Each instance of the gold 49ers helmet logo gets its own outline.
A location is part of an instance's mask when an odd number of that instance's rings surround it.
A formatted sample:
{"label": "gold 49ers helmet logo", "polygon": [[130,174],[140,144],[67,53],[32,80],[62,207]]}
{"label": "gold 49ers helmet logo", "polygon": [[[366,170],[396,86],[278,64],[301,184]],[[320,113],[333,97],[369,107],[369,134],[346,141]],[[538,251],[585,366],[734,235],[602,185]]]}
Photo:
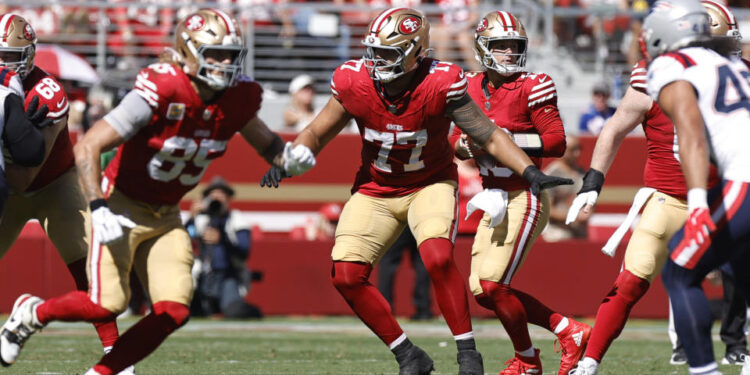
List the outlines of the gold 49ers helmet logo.
{"label": "gold 49ers helmet logo", "polygon": [[26,23],[26,24],[23,31],[24,35],[24,37],[26,40],[33,41],[35,38],[35,33],[33,29],[30,24]]}
{"label": "gold 49ers helmet logo", "polygon": [[420,28],[421,24],[421,20],[418,18],[413,16],[409,16],[403,20],[399,26],[399,31],[403,34],[407,34],[405,35],[411,34],[415,32]]}
{"label": "gold 49ers helmet logo", "polygon": [[487,29],[488,23],[488,22],[487,18],[482,18],[477,25],[475,32],[480,33]]}
{"label": "gold 49ers helmet logo", "polygon": [[205,24],[205,20],[204,19],[201,15],[196,14],[191,17],[190,17],[185,21],[185,25],[188,30],[191,31],[195,31],[199,30],[203,28]]}

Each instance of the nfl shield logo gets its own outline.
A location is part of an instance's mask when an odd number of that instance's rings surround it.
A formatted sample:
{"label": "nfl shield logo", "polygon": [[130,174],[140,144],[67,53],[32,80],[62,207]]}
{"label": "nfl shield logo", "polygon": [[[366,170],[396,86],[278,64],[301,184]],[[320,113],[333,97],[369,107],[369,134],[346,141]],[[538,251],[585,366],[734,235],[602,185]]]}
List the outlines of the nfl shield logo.
{"label": "nfl shield logo", "polygon": [[185,103],[170,103],[167,111],[166,118],[170,120],[181,120],[184,118],[185,110]]}

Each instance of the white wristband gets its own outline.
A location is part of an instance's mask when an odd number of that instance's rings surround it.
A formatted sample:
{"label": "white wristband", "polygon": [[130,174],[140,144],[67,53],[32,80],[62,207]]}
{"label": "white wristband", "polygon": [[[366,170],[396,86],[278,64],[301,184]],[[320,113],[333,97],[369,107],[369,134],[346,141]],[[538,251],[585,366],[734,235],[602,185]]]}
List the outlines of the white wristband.
{"label": "white wristband", "polygon": [[707,193],[706,189],[702,188],[691,188],[687,194],[688,212],[692,212],[692,210],[697,208],[708,207],[707,200]]}

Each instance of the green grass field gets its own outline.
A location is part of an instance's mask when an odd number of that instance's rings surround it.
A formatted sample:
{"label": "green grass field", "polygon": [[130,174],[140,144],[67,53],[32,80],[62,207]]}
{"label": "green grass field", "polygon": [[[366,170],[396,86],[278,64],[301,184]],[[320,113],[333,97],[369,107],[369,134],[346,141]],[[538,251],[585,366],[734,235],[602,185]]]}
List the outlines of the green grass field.
{"label": "green grass field", "polygon": [[[153,354],[137,365],[138,374],[396,374],[398,370],[393,355],[356,318],[299,318],[289,317],[246,322],[194,319],[172,336]],[[99,359],[101,348],[93,328],[85,324],[54,323],[30,339],[17,362],[11,367],[0,370],[4,374],[81,374]],[[687,366],[671,366],[668,361],[671,351],[664,321],[632,321],[612,347],[600,369],[600,374],[688,374]],[[425,349],[435,361],[436,374],[456,374],[455,349],[449,331],[441,320],[422,323],[402,322],[405,330],[413,342]],[[491,320],[475,320],[475,331],[479,349],[484,354],[486,374],[497,374],[512,355],[512,346],[499,322]],[[541,348],[544,374],[557,374],[559,357],[553,350],[553,335],[534,326],[531,332],[536,347]],[[724,374],[739,374],[740,366],[721,366]],[[121,331],[135,322],[131,318],[120,322]],[[724,348],[717,342],[717,356],[724,355]]]}

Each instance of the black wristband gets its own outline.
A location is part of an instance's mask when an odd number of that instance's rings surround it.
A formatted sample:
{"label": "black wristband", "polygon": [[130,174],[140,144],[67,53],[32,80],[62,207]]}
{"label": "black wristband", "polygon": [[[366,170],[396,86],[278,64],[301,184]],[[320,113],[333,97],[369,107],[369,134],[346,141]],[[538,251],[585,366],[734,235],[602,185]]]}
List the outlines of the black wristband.
{"label": "black wristband", "polygon": [[598,195],[601,191],[605,178],[604,174],[600,171],[593,168],[590,168],[583,177],[583,183],[581,188],[578,194],[591,191],[596,191]]}
{"label": "black wristband", "polygon": [[101,198],[100,199],[96,199],[89,202],[89,206],[91,211],[92,212],[101,207],[108,207],[107,202],[105,199]]}

